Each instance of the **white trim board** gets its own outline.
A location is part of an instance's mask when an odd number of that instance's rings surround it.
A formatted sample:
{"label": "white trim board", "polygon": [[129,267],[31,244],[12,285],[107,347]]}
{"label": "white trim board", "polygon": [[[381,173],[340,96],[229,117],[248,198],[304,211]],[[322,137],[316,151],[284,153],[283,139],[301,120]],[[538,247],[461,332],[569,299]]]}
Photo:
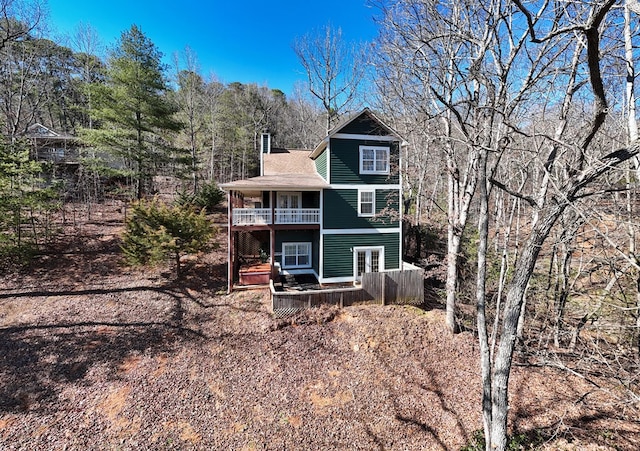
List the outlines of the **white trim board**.
{"label": "white trim board", "polygon": [[401,190],[401,186],[398,184],[366,184],[330,184],[328,189],[340,190],[338,189],[347,190],[367,189],[384,190]]}
{"label": "white trim board", "polygon": [[388,234],[401,233],[401,228],[396,227],[394,228],[377,228],[355,229],[326,229],[322,230],[321,235],[345,235],[368,234]]}
{"label": "white trim board", "polygon": [[331,138],[343,139],[360,140],[372,141],[387,142],[391,142],[395,141],[400,142],[401,140],[397,137],[389,135],[381,136],[383,135],[375,135],[355,134],[341,133],[337,133],[331,136]]}

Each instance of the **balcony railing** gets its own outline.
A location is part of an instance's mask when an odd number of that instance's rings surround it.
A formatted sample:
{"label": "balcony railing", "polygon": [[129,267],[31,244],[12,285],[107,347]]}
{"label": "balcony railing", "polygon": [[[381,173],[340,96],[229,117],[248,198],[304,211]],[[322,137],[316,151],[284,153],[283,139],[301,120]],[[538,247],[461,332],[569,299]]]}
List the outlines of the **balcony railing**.
{"label": "balcony railing", "polygon": [[[275,208],[275,224],[320,224],[320,209],[293,209]],[[234,226],[264,225],[268,225],[272,223],[272,213],[270,208],[234,208],[232,215],[232,222]]]}
{"label": "balcony railing", "polygon": [[271,224],[271,209],[266,208],[234,208],[232,213],[233,225],[245,226],[252,225],[264,225]]}
{"label": "balcony railing", "polygon": [[275,218],[276,224],[320,224],[320,209],[291,209],[275,208]]}

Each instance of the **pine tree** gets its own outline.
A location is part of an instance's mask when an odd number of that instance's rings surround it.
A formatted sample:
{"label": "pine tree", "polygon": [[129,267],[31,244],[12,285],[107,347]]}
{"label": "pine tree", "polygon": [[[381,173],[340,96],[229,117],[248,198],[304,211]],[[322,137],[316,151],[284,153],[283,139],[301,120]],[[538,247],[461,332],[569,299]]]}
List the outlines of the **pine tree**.
{"label": "pine tree", "polygon": [[164,74],[165,68],[161,61],[162,54],[137,26],[133,25],[128,31],[122,33],[119,45],[111,54],[108,61],[107,83],[91,85],[92,97],[96,103],[91,113],[100,124],[100,129],[85,131],[85,135],[92,144],[104,148],[113,154],[123,158],[131,172],[135,185],[136,197],[139,199],[151,189],[152,177],[159,167],[170,162],[176,155],[176,150],[171,147],[167,133],[178,131],[182,125],[174,119],[175,108],[169,101],[166,94],[169,89]]}
{"label": "pine tree", "polygon": [[51,225],[51,213],[60,207],[58,187],[54,185],[46,188],[42,188],[42,181],[39,177],[43,169],[41,164],[30,159],[28,144],[22,141],[10,142],[0,138],[0,268],[9,260],[27,262],[41,245],[46,245],[52,237],[53,233]]}
{"label": "pine tree", "polygon": [[195,253],[206,250],[216,232],[215,228],[206,216],[205,208],[198,213],[193,208],[176,205],[170,207],[155,200],[149,201],[142,200],[134,204],[132,214],[126,221],[122,249],[128,262],[133,265],[155,265],[172,258],[175,263],[177,277],[181,276],[181,256],[190,253]]}

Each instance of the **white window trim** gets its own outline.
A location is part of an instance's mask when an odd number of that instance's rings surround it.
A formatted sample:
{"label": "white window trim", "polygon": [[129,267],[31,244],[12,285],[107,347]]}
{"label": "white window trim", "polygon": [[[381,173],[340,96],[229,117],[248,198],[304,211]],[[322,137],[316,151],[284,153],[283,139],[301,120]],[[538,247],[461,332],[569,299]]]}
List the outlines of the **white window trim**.
{"label": "white window trim", "polygon": [[[282,245],[282,258],[281,265],[283,269],[312,268],[312,247],[311,242],[283,242]],[[285,251],[287,246],[296,246],[296,248],[302,245],[306,246],[308,251],[308,264],[304,265],[286,265],[286,259],[287,255]],[[303,254],[296,253],[296,261],[298,256]]]}
{"label": "white window trim", "polygon": [[378,272],[384,272],[385,269],[384,264],[384,257],[385,246],[359,246],[357,247],[353,247],[353,276],[355,281],[359,281],[357,270],[358,268],[358,264],[357,257],[358,251],[379,251]]}
{"label": "white window trim", "polygon": [[[371,217],[375,216],[376,208],[376,193],[375,189],[358,189],[358,217]],[[372,194],[372,209],[371,213],[362,213],[362,193],[366,192]]]}
{"label": "white window trim", "polygon": [[[390,147],[382,146],[375,146],[359,145],[359,166],[360,174],[381,174],[386,175],[390,174]],[[365,170],[363,167],[363,150],[374,150],[374,170]],[[376,156],[378,151],[382,151],[386,152],[386,157],[387,165],[385,170],[381,171],[375,169],[377,160]]]}
{"label": "white window trim", "polygon": [[302,193],[299,191],[290,192],[284,191],[278,191],[277,193],[277,197],[276,202],[277,208],[283,208],[281,205],[281,197],[279,196],[284,195],[288,197],[288,198],[297,197],[297,201],[299,206],[298,209],[303,207],[302,206]]}

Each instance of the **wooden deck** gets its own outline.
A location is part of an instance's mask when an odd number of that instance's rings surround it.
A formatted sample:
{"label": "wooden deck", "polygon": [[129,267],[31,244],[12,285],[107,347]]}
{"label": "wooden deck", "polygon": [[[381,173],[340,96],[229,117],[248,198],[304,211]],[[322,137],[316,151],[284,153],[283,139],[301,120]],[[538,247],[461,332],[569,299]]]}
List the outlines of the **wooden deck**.
{"label": "wooden deck", "polygon": [[324,304],[335,305],[343,307],[360,303],[403,304],[420,305],[424,303],[424,270],[411,265],[407,270],[364,274],[361,285],[357,287],[297,291],[276,291],[272,282],[271,286],[272,296],[272,308],[275,315],[279,317],[290,315],[305,309],[317,307]]}

